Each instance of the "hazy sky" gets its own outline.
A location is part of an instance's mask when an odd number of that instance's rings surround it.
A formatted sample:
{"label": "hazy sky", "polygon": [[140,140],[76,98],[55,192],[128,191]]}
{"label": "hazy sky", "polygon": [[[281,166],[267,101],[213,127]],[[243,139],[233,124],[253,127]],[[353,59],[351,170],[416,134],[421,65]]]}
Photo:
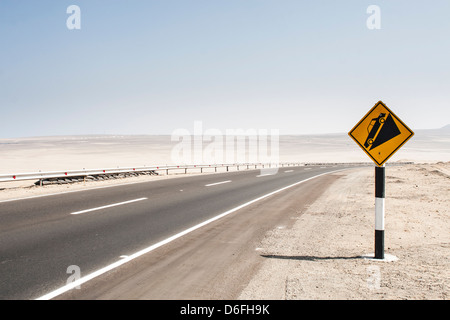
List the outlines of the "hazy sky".
{"label": "hazy sky", "polygon": [[[442,127],[450,122],[450,1],[388,1],[216,0],[129,0],[49,1],[0,0],[0,103],[1,117],[0,138],[55,135],[90,134],[170,134],[177,128],[193,129],[195,120],[202,121],[204,129],[279,129],[281,134],[348,132],[377,101],[381,100],[413,129]],[[69,30],[65,22],[72,16],[65,11],[74,4],[80,7],[81,29]],[[366,12],[370,4],[380,7],[380,29],[368,29],[366,21],[372,15]]]}

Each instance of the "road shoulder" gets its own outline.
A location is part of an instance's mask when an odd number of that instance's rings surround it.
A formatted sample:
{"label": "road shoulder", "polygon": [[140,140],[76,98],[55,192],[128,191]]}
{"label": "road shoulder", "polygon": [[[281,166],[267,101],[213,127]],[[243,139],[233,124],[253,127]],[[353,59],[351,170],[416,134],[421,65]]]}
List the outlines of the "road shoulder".
{"label": "road shoulder", "polygon": [[399,259],[391,262],[366,259],[361,256],[374,252],[374,168],[366,168],[349,171],[340,179],[336,180],[302,215],[297,216],[292,228],[274,229],[267,233],[259,245],[261,249],[260,254],[264,259],[257,273],[239,295],[238,299],[433,299],[449,299],[450,264],[449,257],[450,240],[448,231],[450,227],[449,171],[450,162],[431,165],[413,165],[386,168],[386,204],[385,251]]}

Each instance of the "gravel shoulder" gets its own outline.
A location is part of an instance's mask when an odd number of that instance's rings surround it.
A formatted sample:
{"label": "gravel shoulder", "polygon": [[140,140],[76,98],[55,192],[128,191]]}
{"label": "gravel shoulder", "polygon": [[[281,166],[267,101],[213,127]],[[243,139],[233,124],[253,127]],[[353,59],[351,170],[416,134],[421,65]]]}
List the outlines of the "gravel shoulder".
{"label": "gravel shoulder", "polygon": [[373,300],[388,299],[445,300],[449,298],[450,270],[449,250],[450,246],[450,163],[420,164],[386,168],[385,253],[397,257],[396,261],[379,261],[363,258],[374,251],[374,168],[365,168],[337,174],[341,176],[302,214],[297,217],[295,223],[289,228],[272,230],[266,233],[260,244],[260,254],[264,259],[260,268],[248,284],[241,292],[237,299],[354,299]]}

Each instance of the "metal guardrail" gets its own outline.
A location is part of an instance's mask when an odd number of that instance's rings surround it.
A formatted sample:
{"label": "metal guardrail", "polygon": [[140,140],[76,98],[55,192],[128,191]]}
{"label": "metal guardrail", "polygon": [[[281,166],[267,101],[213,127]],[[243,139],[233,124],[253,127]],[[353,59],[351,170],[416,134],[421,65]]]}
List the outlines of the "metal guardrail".
{"label": "metal guardrail", "polygon": [[[300,163],[291,162],[287,163],[280,163],[276,164],[266,163],[246,163],[224,164],[196,165],[175,165],[132,167],[97,169],[90,169],[43,172],[20,173],[14,174],[0,174],[0,182],[6,182],[32,180],[37,180],[41,181],[47,179],[57,178],[82,177],[113,174],[128,173],[150,172],[165,171],[168,175],[170,170],[184,170],[186,174],[188,169],[200,169],[200,172],[207,168],[211,169],[214,168],[216,172],[218,168],[226,168],[228,172],[230,167],[236,167],[238,171],[241,167],[245,167],[246,169],[255,168],[253,169],[263,168],[299,166],[335,165],[373,165],[373,163],[362,162],[354,163]],[[393,163],[389,165],[392,165],[412,164],[414,162],[403,162],[401,163]]]}
{"label": "metal guardrail", "polygon": [[[22,181],[27,180],[40,180],[56,178],[83,177],[97,175],[101,175],[125,173],[156,171],[166,171],[168,175],[169,170],[185,170],[186,174],[188,169],[200,169],[201,173],[205,168],[214,168],[217,172],[217,168],[227,168],[227,172],[230,167],[235,167],[239,170],[240,167],[246,167],[248,170],[250,167],[259,168],[271,167],[274,164],[266,163],[246,163],[242,164],[223,164],[201,165],[176,165],[132,167],[97,169],[89,169],[75,170],[59,171],[39,172],[8,174],[0,174],[0,182]],[[293,163],[285,163],[281,164],[276,164],[280,167],[286,166],[303,165],[305,164]]]}

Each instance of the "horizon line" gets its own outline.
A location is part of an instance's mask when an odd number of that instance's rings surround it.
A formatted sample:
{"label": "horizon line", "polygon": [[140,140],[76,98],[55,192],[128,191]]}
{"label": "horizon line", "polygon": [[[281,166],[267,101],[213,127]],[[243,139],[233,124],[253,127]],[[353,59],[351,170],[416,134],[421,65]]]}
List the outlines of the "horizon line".
{"label": "horizon line", "polygon": [[[45,135],[27,136],[5,137],[7,138],[0,137],[0,140],[21,139],[46,138],[50,138],[77,137],[87,136],[91,137],[95,137],[108,136],[108,137],[115,136],[128,136],[126,137],[135,136],[171,136],[173,133],[91,133],[83,134],[67,134]],[[287,133],[279,134],[279,136],[307,136],[330,135],[337,135],[348,134],[348,132],[329,132],[327,133]],[[448,128],[450,129],[450,124],[448,124],[438,128],[414,129],[414,131],[429,131],[440,130]],[[190,136],[196,136],[194,133]]]}

